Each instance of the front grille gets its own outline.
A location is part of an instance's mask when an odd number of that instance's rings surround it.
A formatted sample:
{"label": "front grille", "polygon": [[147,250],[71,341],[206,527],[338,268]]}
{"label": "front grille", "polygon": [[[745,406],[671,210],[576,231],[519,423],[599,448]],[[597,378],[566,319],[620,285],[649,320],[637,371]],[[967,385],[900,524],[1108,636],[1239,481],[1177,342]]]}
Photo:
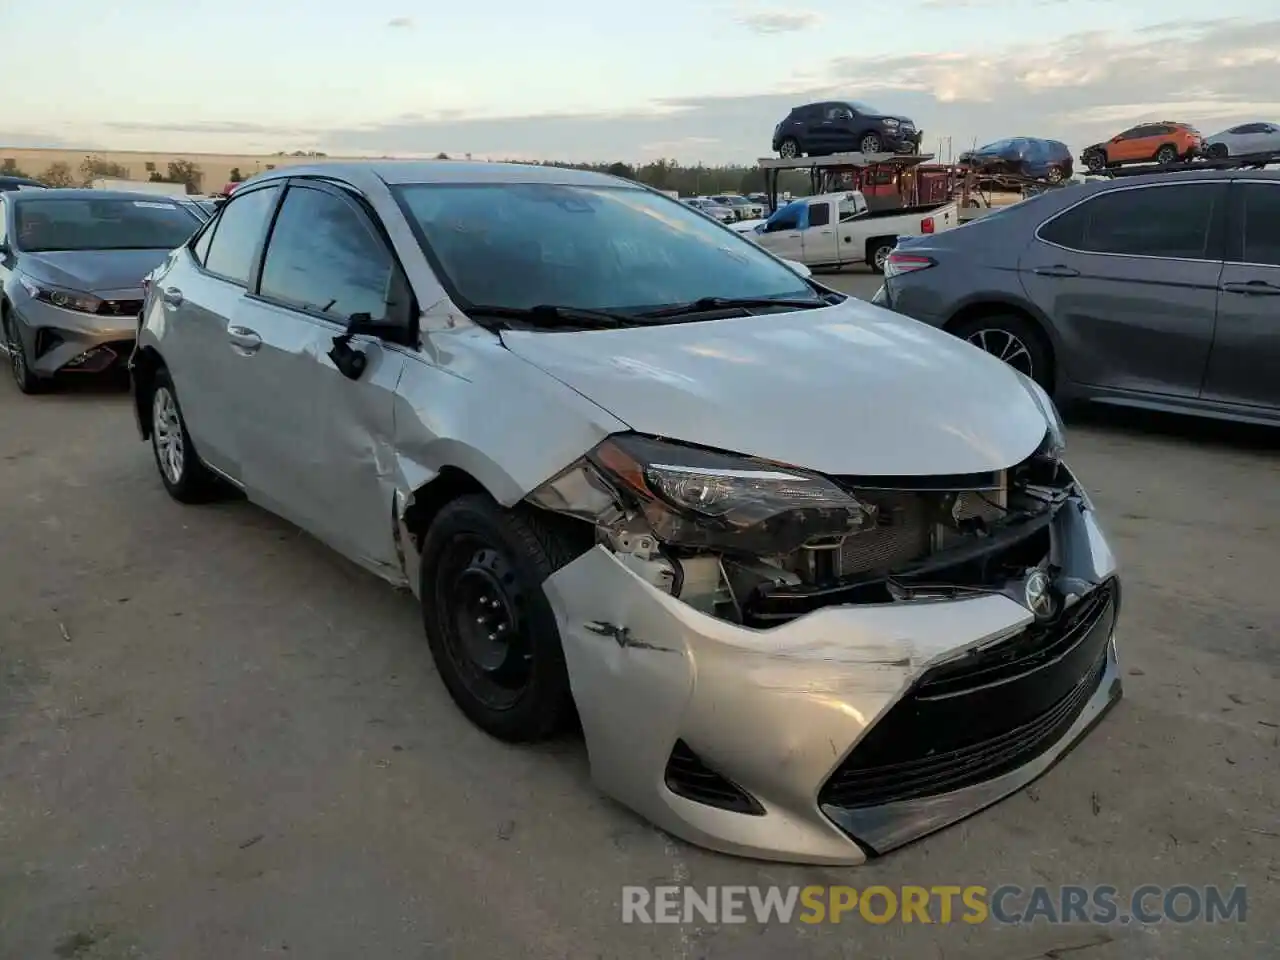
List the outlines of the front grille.
{"label": "front grille", "polygon": [[866,735],[823,786],[818,798],[822,806],[852,809],[935,796],[993,779],[1026,764],[1061,739],[1082,711],[1101,678],[1119,601],[1119,585],[1110,580],[1046,626],[1031,627],[1010,639],[931,669]]}
{"label": "front grille", "polygon": [[757,816],[763,815],[764,811],[757,801],[735,784],[709,769],[690,747],[682,740],[677,740],[669,758],[664,775],[665,784],[672,793],[698,803],[733,812]]}

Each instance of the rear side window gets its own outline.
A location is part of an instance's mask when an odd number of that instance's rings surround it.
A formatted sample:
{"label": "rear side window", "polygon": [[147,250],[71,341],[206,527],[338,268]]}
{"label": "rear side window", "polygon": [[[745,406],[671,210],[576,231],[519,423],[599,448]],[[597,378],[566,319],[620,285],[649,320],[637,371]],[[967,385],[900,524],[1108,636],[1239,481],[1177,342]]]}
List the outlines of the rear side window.
{"label": "rear side window", "polygon": [[338,196],[315,189],[292,187],[286,194],[270,238],[260,281],[260,295],[344,321],[362,312],[373,322],[387,320],[393,301],[394,262],[384,242],[376,235],[353,206]]}
{"label": "rear side window", "polygon": [[1192,259],[1210,258],[1210,240],[1215,212],[1223,194],[1220,183],[1186,183],[1173,185],[1109,191],[1096,196],[1043,225],[1037,233],[1042,240],[1083,252],[1135,256]]}
{"label": "rear side window", "polygon": [[808,222],[810,227],[825,226],[830,224],[830,209],[828,203],[823,202],[809,205],[809,218]]}
{"label": "rear side window", "polygon": [[241,285],[248,286],[255,257],[269,218],[274,208],[279,188],[272,186],[241,194],[237,194],[224,205],[205,253],[204,266],[211,272]]}
{"label": "rear side window", "polygon": [[1242,202],[1239,209],[1243,218],[1243,242],[1242,261],[1246,263],[1280,266],[1280,184],[1245,183],[1239,185]]}

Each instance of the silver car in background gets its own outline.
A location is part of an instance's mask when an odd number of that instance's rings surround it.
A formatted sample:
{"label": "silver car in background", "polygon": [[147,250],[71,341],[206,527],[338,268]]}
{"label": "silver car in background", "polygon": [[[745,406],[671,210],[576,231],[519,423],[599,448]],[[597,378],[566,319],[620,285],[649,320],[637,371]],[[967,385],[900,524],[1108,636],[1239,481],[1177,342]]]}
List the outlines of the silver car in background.
{"label": "silver car in background", "polygon": [[1045,391],[1004,364],[942,333],[821,287],[769,253],[672,199],[624,179],[553,167],[438,161],[297,166],[253,178],[155,273],[131,365],[138,421],[169,494],[186,503],[235,487],[389,582],[414,590],[441,680],[461,710],[490,735],[512,741],[544,739],[578,715],[597,785],[672,834],[718,850],[773,859],[852,865],[961,819],[1030,782],[1070,749],[1121,694],[1113,633],[1120,599],[1115,565],[1088,498],[1064,463],[1061,424]]}
{"label": "silver car in background", "polygon": [[737,212],[733,208],[716,202],[706,197],[696,197],[692,198],[685,198],[679,201],[722,223],[730,224],[740,219]]}
{"label": "silver car in background", "polygon": [[164,260],[170,249],[189,238],[202,221],[186,204],[153,195],[93,190],[51,189],[0,193],[0,325],[3,329],[2,345],[16,383],[24,393],[35,393],[56,375],[65,373],[98,374],[114,369],[124,374],[143,301],[143,278]]}
{"label": "silver car in background", "polygon": [[1207,155],[1215,159],[1256,155],[1280,155],[1280,124],[1259,121],[1238,125],[1207,138],[1204,147]]}

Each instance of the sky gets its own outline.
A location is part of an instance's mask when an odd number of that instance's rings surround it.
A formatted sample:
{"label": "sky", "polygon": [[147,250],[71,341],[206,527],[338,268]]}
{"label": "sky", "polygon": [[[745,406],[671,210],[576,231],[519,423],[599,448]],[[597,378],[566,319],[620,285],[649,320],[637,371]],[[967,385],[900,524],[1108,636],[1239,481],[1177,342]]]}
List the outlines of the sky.
{"label": "sky", "polygon": [[544,5],[512,0],[182,0],[44,0],[40,3],[0,3],[0,40],[5,50],[5,108],[0,113],[0,145],[225,153],[318,150],[334,155],[471,155],[496,159],[644,162],[663,157],[686,163],[747,163],[769,154],[772,127],[796,104],[825,99],[857,99],[918,122],[926,151],[948,153],[1011,135],[1064,139],[1075,151],[1138,121],[1168,119],[1190,122],[1208,134],[1251,119],[1280,120],[1280,6],[1273,0],[901,0],[894,4],[823,0],[762,4],[740,0],[651,0],[639,5],[561,0]]}

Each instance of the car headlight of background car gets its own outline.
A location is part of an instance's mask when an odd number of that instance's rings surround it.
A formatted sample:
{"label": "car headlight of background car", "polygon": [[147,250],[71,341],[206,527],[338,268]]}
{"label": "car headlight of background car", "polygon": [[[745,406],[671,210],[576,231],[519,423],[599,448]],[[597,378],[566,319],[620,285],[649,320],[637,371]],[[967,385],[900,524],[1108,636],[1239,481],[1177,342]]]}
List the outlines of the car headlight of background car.
{"label": "car headlight of background car", "polygon": [[28,294],[34,299],[65,309],[92,314],[100,312],[103,301],[99,298],[90,294],[53,287],[23,275],[18,276],[19,281]]}

